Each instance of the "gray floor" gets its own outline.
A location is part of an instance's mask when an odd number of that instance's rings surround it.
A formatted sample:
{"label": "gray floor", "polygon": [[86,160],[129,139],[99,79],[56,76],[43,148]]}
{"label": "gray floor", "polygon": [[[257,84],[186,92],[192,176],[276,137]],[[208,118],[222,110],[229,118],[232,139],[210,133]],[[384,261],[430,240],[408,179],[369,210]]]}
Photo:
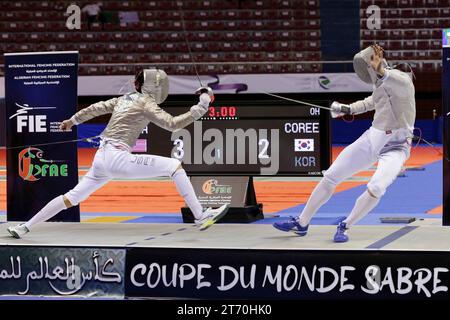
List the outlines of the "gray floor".
{"label": "gray floor", "polygon": [[311,226],[309,234],[305,237],[299,237],[292,233],[281,232],[268,225],[226,224],[217,224],[204,231],[200,231],[191,224],[141,224],[99,223],[44,223],[38,226],[22,239],[14,239],[8,236],[6,229],[11,223],[0,223],[0,246],[16,245],[33,246],[56,246],[123,247],[206,248],[239,249],[259,249],[312,250],[322,249],[331,250],[362,250],[366,249],[401,250],[450,251],[450,227],[442,227],[433,219],[416,222],[410,225],[362,226],[353,226],[349,232],[350,241],[342,244],[333,243],[331,239],[336,229],[335,226]]}

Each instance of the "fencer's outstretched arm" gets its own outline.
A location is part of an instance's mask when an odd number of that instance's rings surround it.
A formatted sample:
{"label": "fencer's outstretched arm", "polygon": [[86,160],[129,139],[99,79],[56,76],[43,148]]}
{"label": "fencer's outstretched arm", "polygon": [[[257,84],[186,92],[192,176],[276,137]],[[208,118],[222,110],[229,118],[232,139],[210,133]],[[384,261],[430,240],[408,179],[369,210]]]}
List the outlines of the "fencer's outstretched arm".
{"label": "fencer's outstretched arm", "polygon": [[183,114],[174,117],[162,109],[157,105],[153,103],[147,106],[150,116],[150,121],[154,123],[160,127],[173,132],[181,129],[187,126],[196,120],[200,119],[208,110],[209,104],[211,102],[211,98],[206,92],[200,95],[198,104],[191,107],[189,111]]}
{"label": "fencer's outstretched arm", "polygon": [[351,110],[351,114],[359,114],[367,112],[375,109],[375,107],[372,96],[370,96],[362,100],[360,100],[350,104],[349,106]]}
{"label": "fencer's outstretched arm", "polygon": [[179,130],[185,127],[190,124],[195,120],[192,116],[190,111],[180,115],[176,116],[175,117],[165,111],[155,104],[151,109],[152,109],[150,118],[152,122],[162,128],[172,132]]}
{"label": "fencer's outstretched arm", "polygon": [[114,112],[113,111],[118,102],[118,98],[114,98],[109,100],[96,103],[86,108],[81,110],[74,115],[69,119],[63,121],[60,126],[60,129],[65,131],[70,130],[72,126],[77,125],[84,122],[101,115]]}
{"label": "fencer's outstretched arm", "polygon": [[98,116],[106,114],[113,112],[115,107],[118,103],[118,98],[113,98],[106,101],[103,101],[93,104],[86,108],[79,111],[74,115],[70,118],[71,122],[75,125],[85,122]]}
{"label": "fencer's outstretched arm", "polygon": [[373,101],[372,96],[370,96],[365,99],[358,101],[349,105],[339,103],[339,102],[335,101],[330,105],[331,111],[331,116],[334,118],[341,117],[349,114],[351,115],[363,113],[371,110],[375,109]]}

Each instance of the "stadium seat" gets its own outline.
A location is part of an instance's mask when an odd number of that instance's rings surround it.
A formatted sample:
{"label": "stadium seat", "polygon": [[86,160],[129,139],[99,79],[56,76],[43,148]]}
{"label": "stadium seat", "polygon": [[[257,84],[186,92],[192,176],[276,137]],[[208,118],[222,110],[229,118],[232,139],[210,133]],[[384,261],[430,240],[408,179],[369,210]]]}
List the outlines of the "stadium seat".
{"label": "stadium seat", "polygon": [[[199,61],[243,61],[247,62],[280,61],[322,61],[321,49],[320,0],[267,0],[243,1],[240,9],[237,1],[206,0],[166,1],[145,1],[104,1],[104,10],[114,11],[139,11],[140,22],[126,23],[93,23],[88,31],[85,23],[82,30],[68,30],[65,25],[64,16],[54,10],[55,6],[66,6],[70,1],[27,1],[3,2],[0,14],[0,40],[2,51],[16,49],[80,50],[85,60],[90,61],[118,63],[127,61],[190,62],[180,17],[183,13],[188,31],[187,37],[193,51]],[[366,46],[376,42],[387,48],[394,59],[440,60],[441,29],[450,25],[450,5],[448,0],[361,0],[361,46]],[[227,68],[218,66],[204,70],[210,72],[314,72],[322,68],[322,63],[310,64],[278,64],[268,67],[264,65],[237,64]],[[363,9],[374,3],[382,7],[382,30],[368,30],[363,27],[367,18]],[[117,65],[92,69],[83,69],[79,72],[118,74],[135,69]],[[192,72],[191,68],[179,68],[175,65],[174,70],[180,74]],[[7,46],[8,41],[15,41],[14,45]],[[428,65],[423,65],[424,69],[433,69]],[[83,6],[88,0],[79,3]],[[432,67],[438,71],[437,64]]]}

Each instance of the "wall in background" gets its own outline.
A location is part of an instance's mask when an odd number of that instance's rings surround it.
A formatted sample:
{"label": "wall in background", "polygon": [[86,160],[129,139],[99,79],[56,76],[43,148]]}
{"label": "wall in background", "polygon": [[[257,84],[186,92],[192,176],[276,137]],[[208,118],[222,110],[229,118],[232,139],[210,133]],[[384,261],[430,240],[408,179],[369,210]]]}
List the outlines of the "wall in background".
{"label": "wall in background", "polygon": [[[321,30],[321,39],[322,59],[330,61],[345,60],[352,60],[355,53],[360,52],[360,0],[354,0],[338,1],[334,0],[320,0]],[[341,67],[331,64],[324,64],[323,68],[323,72],[334,72],[336,68]],[[352,67],[346,72],[354,72]]]}
{"label": "wall in background", "polygon": [[[362,119],[351,122],[346,122],[341,119],[334,119],[331,124],[332,130],[332,144],[348,144],[353,142],[366,130],[371,126],[372,119]],[[415,125],[416,130],[414,132],[415,136],[420,136],[420,132],[422,133],[422,137],[428,141],[434,143],[442,144],[443,121],[443,117],[439,117],[434,120],[416,120]]]}
{"label": "wall in background", "polygon": [[0,146],[5,146],[6,140],[6,118],[5,120],[6,114],[5,99],[0,99]]}

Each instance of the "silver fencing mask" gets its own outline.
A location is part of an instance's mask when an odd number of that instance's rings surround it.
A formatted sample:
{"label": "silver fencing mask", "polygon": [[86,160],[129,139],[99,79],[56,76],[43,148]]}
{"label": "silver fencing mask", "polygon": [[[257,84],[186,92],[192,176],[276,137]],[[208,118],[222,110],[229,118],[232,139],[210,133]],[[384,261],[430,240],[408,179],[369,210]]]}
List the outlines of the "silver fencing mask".
{"label": "silver fencing mask", "polygon": [[353,62],[353,66],[356,73],[361,80],[367,83],[373,84],[376,82],[377,78],[376,72],[373,69],[370,64],[371,58],[374,53],[373,47],[368,47],[361,51],[354,56]]}
{"label": "silver fencing mask", "polygon": [[169,80],[167,74],[163,70],[159,69],[144,69],[143,72],[144,81],[141,88],[142,93],[152,96],[157,104],[160,104],[165,101],[168,95],[169,91]]}
{"label": "silver fencing mask", "polygon": [[[372,56],[375,53],[373,48],[369,46],[355,55],[353,61],[353,66],[356,73],[361,80],[367,83],[371,84],[375,84],[377,80],[377,74],[370,64]],[[384,68],[388,68],[389,66],[385,58],[383,58],[381,62]]]}

